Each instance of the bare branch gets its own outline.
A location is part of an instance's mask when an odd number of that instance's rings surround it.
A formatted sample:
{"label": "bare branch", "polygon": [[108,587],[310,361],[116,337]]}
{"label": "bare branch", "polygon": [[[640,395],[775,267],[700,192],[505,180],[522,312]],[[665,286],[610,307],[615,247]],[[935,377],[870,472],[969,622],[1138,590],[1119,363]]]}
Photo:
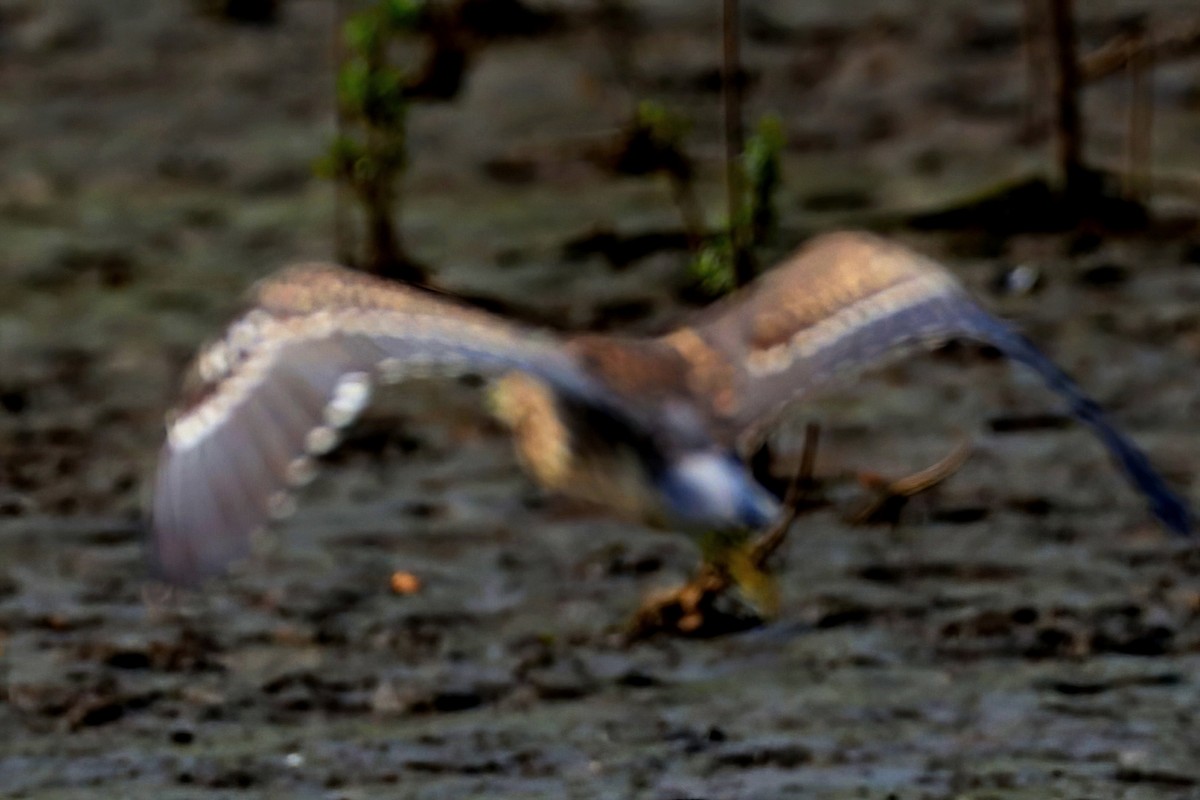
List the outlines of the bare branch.
{"label": "bare branch", "polygon": [[1149,60],[1156,64],[1200,56],[1200,18],[1191,22],[1175,26],[1169,31],[1156,37],[1143,38],[1129,34],[1121,34],[1082,59],[1080,66],[1080,75],[1083,81],[1090,82],[1096,81],[1125,70],[1132,62]]}

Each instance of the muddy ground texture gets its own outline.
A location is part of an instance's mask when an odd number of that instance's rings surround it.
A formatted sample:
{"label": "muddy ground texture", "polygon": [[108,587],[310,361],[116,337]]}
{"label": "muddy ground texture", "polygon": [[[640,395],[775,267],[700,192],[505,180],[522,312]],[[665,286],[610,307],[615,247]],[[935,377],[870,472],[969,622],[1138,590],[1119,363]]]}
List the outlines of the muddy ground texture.
{"label": "muddy ground texture", "polygon": [[[783,596],[779,617],[742,633],[700,640],[665,636],[627,645],[622,629],[646,594],[686,578],[698,563],[696,544],[544,498],[527,483],[472,385],[413,383],[383,399],[263,552],[229,578],[175,597],[146,581],[139,509],[181,365],[200,341],[216,332],[251,280],[286,262],[332,254],[334,194],[310,169],[332,129],[331,2],[289,0],[274,24],[236,25],[186,2],[2,0],[0,13],[0,595],[0,796],[25,797],[1066,798],[1180,798],[1200,796],[1200,551],[1166,537],[1085,432],[1058,419],[1052,399],[1028,376],[962,347],[892,367],[795,413],[774,437],[777,453],[795,453],[806,420],[824,426],[817,468],[828,503],[800,520],[775,564]],[[1110,409],[1181,491],[1200,504],[1200,205],[1185,179],[1163,187],[1150,198],[1151,227],[1118,235],[1097,226],[1047,233],[909,230],[895,220],[962,200],[1047,167],[1047,146],[1028,134],[1018,3],[747,2],[747,117],[777,111],[788,135],[780,249],[811,231],[872,222],[946,260],[997,311],[1016,320]],[[617,259],[577,243],[680,230],[668,187],[655,177],[613,177],[584,155],[592,144],[612,139],[639,99],[654,98],[691,116],[701,203],[714,222],[720,216],[716,3],[634,2],[623,16],[582,0],[562,0],[529,36],[486,35],[456,100],[413,107],[403,226],[409,247],[450,288],[540,312],[564,327],[654,330],[687,313],[685,255],[669,248]],[[1200,64],[1158,71],[1154,170],[1194,181],[1200,171]],[[975,452],[959,474],[906,508],[895,525],[851,526],[842,518],[862,496],[858,473],[899,476],[940,458],[964,434]],[[1122,164],[1127,84],[1118,77],[1088,90],[1089,159],[1106,167]],[[1081,38],[1094,46],[1136,13],[1169,27],[1190,4],[1145,1],[1081,3]],[[1033,291],[1007,291],[1001,276],[1025,263],[1041,277]],[[390,591],[396,570],[421,579],[415,595]]]}

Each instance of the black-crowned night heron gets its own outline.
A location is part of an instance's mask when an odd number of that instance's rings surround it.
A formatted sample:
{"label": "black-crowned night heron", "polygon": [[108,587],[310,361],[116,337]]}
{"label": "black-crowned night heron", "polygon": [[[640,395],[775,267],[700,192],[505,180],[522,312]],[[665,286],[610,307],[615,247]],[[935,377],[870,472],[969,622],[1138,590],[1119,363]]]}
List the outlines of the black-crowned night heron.
{"label": "black-crowned night heron", "polygon": [[224,338],[202,351],[192,369],[184,403],[169,422],[153,500],[153,554],[166,578],[186,582],[214,573],[248,552],[253,534],[313,471],[312,458],[337,445],[338,434],[366,405],[373,384],[414,374],[467,372],[500,377],[492,405],[513,430],[521,460],[542,486],[628,514],[684,529],[760,528],[777,515],[779,501],[755,481],[738,456],[737,446],[788,406],[836,379],[911,349],[962,337],[986,343],[1036,371],[1100,439],[1163,525],[1180,534],[1191,531],[1192,514],[1133,443],[1109,424],[1097,404],[1024,337],[977,305],[947,271],[926,257],[868,234],[843,233],[821,236],[750,286],[703,312],[691,323],[658,338],[553,335],[459,306],[428,293],[328,265],[288,268],[258,286],[254,307],[231,326]]}

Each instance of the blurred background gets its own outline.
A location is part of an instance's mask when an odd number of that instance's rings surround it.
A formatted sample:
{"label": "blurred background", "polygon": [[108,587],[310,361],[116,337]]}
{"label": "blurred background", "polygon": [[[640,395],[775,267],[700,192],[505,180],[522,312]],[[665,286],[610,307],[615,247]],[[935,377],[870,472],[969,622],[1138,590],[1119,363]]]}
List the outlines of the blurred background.
{"label": "blurred background", "polygon": [[[660,331],[816,233],[848,226],[882,231],[943,260],[995,311],[1016,321],[1106,406],[1185,495],[1200,499],[1200,303],[1200,9],[1186,0],[816,2],[636,0],[343,0],[0,0],[0,795],[19,797],[648,797],[1188,797],[1200,786],[1198,556],[1166,539],[1087,433],[1068,423],[1034,379],[960,345],[886,369],[794,413],[772,438],[777,454],[796,453],[805,421],[823,425],[817,468],[827,502],[799,521],[777,564],[783,604],[778,619],[733,635],[626,642],[623,627],[648,591],[681,582],[700,562],[696,544],[546,499],[517,474],[509,444],[472,385],[417,381],[388,394],[352,434],[271,545],[230,579],[169,599],[146,579],[141,511],[167,411],[189,356],[231,318],[253,281],[292,261],[333,259],[430,285],[528,321],[570,330]],[[941,458],[964,435],[973,458],[947,482],[876,525],[846,521],[877,475],[895,479]]]}

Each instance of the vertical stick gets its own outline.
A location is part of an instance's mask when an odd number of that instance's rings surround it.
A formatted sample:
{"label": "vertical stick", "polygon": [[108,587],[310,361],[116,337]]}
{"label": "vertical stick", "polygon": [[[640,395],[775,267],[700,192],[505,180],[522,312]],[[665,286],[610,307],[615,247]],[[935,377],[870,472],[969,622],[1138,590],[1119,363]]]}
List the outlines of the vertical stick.
{"label": "vertical stick", "polygon": [[1127,67],[1130,89],[1130,99],[1126,148],[1125,193],[1130,199],[1141,200],[1149,193],[1151,177],[1150,155],[1152,147],[1153,103],[1152,95],[1153,75],[1153,54],[1148,46],[1145,25],[1139,19],[1129,42],[1130,56]]}
{"label": "vertical stick", "polygon": [[[334,194],[333,223],[334,254],[336,261],[350,266],[354,265],[354,247],[349,230],[350,224],[346,201],[347,191],[344,181],[335,178],[332,182]],[[335,0],[333,7],[333,54],[334,66],[333,70],[334,82],[333,94],[335,105],[335,136],[339,141],[345,134],[345,109],[338,88],[340,70],[346,59],[344,38],[345,14],[342,0]]]}
{"label": "vertical stick", "polygon": [[1023,0],[1022,40],[1025,59],[1026,96],[1024,107],[1023,134],[1027,141],[1039,141],[1044,135],[1045,116],[1048,112],[1047,86],[1045,77],[1050,70],[1047,63],[1044,4],[1043,0]]}
{"label": "vertical stick", "polygon": [[739,0],[723,0],[723,52],[722,75],[727,202],[730,244],[736,285],[744,286],[753,279],[755,270],[747,236],[748,227],[743,219],[744,191],[744,175],[742,165],[742,154],[744,150],[740,56]]}
{"label": "vertical stick", "polygon": [[1078,200],[1083,188],[1084,167],[1082,160],[1082,125],[1079,104],[1080,85],[1072,0],[1048,0],[1050,41],[1054,57],[1056,78],[1055,91],[1057,159],[1062,192],[1070,199]]}

